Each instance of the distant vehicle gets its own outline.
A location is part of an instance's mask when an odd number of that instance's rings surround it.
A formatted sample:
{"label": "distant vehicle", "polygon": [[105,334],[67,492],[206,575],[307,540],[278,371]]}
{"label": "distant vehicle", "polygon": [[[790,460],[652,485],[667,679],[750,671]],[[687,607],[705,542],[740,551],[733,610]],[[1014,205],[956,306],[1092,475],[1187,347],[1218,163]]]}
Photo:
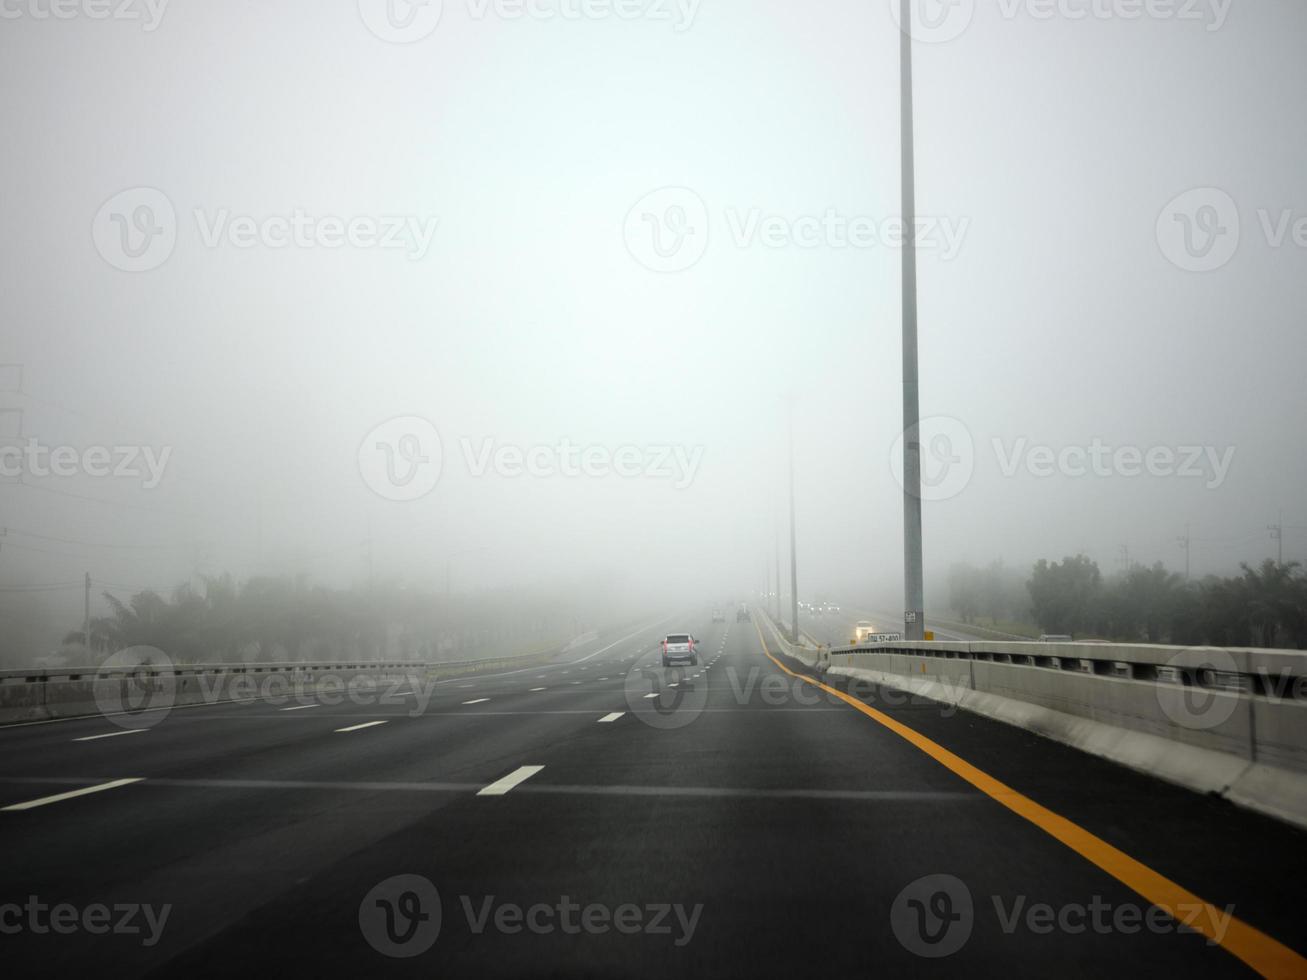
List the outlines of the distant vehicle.
{"label": "distant vehicle", "polygon": [[742,605],[737,609],[736,616],[736,622],[747,622],[751,621],[751,614],[747,606]]}
{"label": "distant vehicle", "polygon": [[837,614],[841,612],[841,608],[837,604],[831,603],[826,603],[824,608],[827,613],[832,614]]}
{"label": "distant vehicle", "polygon": [[861,644],[869,641],[866,638],[876,633],[876,627],[870,621],[860,620],[855,624],[854,636],[853,640],[854,644]]}
{"label": "distant vehicle", "polygon": [[726,618],[724,612],[719,608],[715,607],[712,612],[712,622],[725,622]]}
{"label": "distant vehicle", "polygon": [[699,661],[696,645],[696,641],[690,634],[668,634],[662,641],[661,647],[662,665],[666,668],[678,662],[697,665]]}

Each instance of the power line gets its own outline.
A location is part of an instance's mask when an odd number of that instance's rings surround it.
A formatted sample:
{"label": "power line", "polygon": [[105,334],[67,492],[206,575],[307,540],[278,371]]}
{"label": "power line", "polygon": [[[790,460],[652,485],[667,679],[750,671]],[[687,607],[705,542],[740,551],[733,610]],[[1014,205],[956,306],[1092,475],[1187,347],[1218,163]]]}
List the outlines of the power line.
{"label": "power line", "polygon": [[185,547],[178,545],[152,544],[136,544],[101,542],[95,542],[40,534],[9,526],[0,530],[30,538],[56,543],[87,547],[129,550],[177,550]]}
{"label": "power line", "polygon": [[71,583],[54,583],[14,586],[0,586],[0,592],[7,593],[24,593],[58,591],[70,589],[81,589],[84,583],[78,582]]}
{"label": "power line", "polygon": [[93,503],[156,514],[162,511],[172,515],[194,518],[195,515],[190,512],[165,506],[155,505],[148,506],[124,501],[116,501],[33,483],[24,481],[15,483],[0,483],[0,486],[9,486],[34,490]]}

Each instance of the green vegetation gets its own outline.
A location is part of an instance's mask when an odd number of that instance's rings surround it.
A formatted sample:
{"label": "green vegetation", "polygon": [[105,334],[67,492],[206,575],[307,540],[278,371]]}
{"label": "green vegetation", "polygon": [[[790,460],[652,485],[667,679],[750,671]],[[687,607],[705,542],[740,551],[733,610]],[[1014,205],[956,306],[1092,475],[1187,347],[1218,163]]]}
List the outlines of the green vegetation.
{"label": "green vegetation", "polygon": [[1105,577],[1094,562],[1081,554],[1058,562],[1038,561],[1027,578],[1009,571],[999,562],[982,569],[967,564],[954,565],[949,574],[950,607],[965,624],[987,618],[994,628],[1013,633],[1030,632],[1015,624],[1030,624],[1047,633],[1066,633],[1078,637],[1099,637],[1118,641],[1199,645],[1307,648],[1307,579],[1297,563],[1279,564],[1269,559],[1257,568],[1242,564],[1240,576],[1212,576],[1190,583],[1159,563],[1150,567],[1135,564],[1127,572]]}
{"label": "green vegetation", "polygon": [[182,585],[168,599],[155,592],[139,592],[126,602],[105,593],[113,614],[91,620],[91,652],[87,656],[81,629],[66,634],[64,652],[66,659],[98,661],[119,650],[134,646],[154,646],[179,663],[217,662],[339,661],[386,658],[437,662],[538,652],[550,644],[560,644],[590,627],[580,621],[572,607],[555,596],[490,593],[473,597],[448,596],[387,584],[364,590],[335,590],[288,578],[256,578],[239,584],[229,576],[205,579],[202,590]]}

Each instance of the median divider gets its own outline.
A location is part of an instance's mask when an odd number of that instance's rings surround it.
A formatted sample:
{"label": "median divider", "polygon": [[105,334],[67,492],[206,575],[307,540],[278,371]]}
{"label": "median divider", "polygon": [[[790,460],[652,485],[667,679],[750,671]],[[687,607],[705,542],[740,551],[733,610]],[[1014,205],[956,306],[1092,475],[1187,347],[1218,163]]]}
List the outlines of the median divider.
{"label": "median divider", "polygon": [[824,670],[829,658],[829,648],[823,646],[800,629],[799,635],[800,643],[796,646],[785,635],[788,631],[787,625],[776,621],[770,614],[761,610],[755,610],[755,614],[761,616],[780,649],[788,656],[798,660],[813,669]]}
{"label": "median divider", "polygon": [[1201,792],[1217,794],[1239,804],[1307,828],[1307,655],[1296,652],[1238,648],[1190,648],[1142,645],[1017,642],[902,642],[830,649],[828,673],[887,686],[1012,724]]}

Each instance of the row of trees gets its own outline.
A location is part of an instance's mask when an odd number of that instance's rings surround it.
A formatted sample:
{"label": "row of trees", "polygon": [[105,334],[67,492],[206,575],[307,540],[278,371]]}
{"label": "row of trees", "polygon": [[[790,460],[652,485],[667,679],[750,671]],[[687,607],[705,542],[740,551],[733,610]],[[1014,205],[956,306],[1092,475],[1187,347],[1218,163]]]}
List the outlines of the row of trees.
{"label": "row of trees", "polygon": [[337,590],[308,584],[304,579],[256,578],[239,584],[230,575],[204,579],[202,587],[180,586],[169,598],[154,592],[140,592],[125,601],[107,592],[103,595],[112,613],[92,619],[89,653],[81,629],[66,634],[62,660],[100,659],[129,646],[157,647],[176,662],[340,661],[359,659],[395,658],[443,661],[530,650],[564,640],[591,627],[556,596],[488,593],[474,597],[453,597],[390,585],[361,590]]}
{"label": "row of trees", "polygon": [[1158,563],[1152,566],[1135,565],[1125,572],[1105,577],[1095,562],[1080,554],[1060,562],[1038,561],[1024,583],[1024,597],[1014,583],[1020,580],[998,563],[982,570],[968,565],[955,565],[950,574],[950,601],[956,615],[971,623],[980,614],[1034,624],[1045,632],[1122,641],[1200,645],[1307,648],[1307,577],[1297,563],[1281,564],[1269,559],[1257,568],[1242,564],[1240,575],[1229,577],[1210,576],[1192,583]]}

